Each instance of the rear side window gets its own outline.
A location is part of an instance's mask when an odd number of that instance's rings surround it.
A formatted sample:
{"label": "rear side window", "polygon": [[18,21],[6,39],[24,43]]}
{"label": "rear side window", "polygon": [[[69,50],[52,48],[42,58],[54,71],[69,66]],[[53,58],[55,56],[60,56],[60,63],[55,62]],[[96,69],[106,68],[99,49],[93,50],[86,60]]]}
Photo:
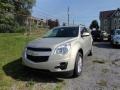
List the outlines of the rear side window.
{"label": "rear side window", "polygon": [[111,35],[115,35],[115,30],[111,30]]}

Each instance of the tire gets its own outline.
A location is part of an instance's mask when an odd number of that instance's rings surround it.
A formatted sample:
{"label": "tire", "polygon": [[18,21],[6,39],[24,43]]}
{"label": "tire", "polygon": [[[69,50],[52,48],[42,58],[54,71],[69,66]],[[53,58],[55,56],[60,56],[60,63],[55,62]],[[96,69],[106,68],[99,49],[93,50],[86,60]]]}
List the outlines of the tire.
{"label": "tire", "polygon": [[77,53],[76,60],[75,64],[73,77],[77,77],[81,74],[82,70],[83,62],[83,58],[81,53]]}
{"label": "tire", "polygon": [[92,56],[93,54],[91,49],[88,55],[88,56]]}
{"label": "tire", "polygon": [[113,45],[113,43],[114,42],[110,41],[110,44]]}
{"label": "tire", "polygon": [[92,56],[93,54],[93,49],[92,47],[88,55],[88,56]]}
{"label": "tire", "polygon": [[112,43],[112,47],[115,48],[118,46],[114,44],[113,45]]}
{"label": "tire", "polygon": [[114,49],[116,46],[113,42],[112,40],[111,43],[111,44]]}

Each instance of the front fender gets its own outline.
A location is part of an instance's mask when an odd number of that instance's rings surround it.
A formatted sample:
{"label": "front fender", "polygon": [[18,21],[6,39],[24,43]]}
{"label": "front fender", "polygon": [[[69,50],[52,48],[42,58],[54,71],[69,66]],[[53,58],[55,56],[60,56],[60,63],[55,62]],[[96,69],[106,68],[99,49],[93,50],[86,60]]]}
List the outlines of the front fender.
{"label": "front fender", "polygon": [[78,43],[74,43],[71,48],[71,58],[73,65],[74,68],[76,57],[76,56],[79,51],[81,47],[82,46]]}

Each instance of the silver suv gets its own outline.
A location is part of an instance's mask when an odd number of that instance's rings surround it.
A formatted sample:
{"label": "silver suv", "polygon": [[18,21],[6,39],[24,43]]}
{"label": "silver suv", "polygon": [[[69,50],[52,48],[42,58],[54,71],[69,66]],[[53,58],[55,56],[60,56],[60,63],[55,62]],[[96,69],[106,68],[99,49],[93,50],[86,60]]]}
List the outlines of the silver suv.
{"label": "silver suv", "polygon": [[111,33],[111,43],[113,46],[118,45],[120,45],[120,29],[114,29],[116,30],[112,30]]}
{"label": "silver suv", "polygon": [[63,27],[57,27],[49,31],[44,36],[44,37],[31,41],[26,47],[24,51],[23,58],[23,63],[24,65],[32,68],[37,69],[58,73],[62,74],[69,75],[79,76],[82,70],[83,62],[83,57],[86,55],[92,55],[92,44],[93,40],[91,35],[89,31],[86,27],[82,26],[67,26]]}

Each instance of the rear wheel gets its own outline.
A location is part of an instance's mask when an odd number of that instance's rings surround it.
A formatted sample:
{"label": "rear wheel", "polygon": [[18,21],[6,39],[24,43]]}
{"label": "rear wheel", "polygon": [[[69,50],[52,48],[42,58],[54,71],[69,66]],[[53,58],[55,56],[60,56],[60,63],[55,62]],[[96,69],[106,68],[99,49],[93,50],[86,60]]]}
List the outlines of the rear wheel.
{"label": "rear wheel", "polygon": [[88,56],[92,56],[93,54],[93,47],[92,47],[88,55]]}
{"label": "rear wheel", "polygon": [[88,56],[92,56],[93,54],[93,41],[92,43],[91,50],[89,52]]}
{"label": "rear wheel", "polygon": [[76,77],[80,75],[82,71],[83,61],[82,54],[80,53],[78,53],[76,57],[76,59],[74,71],[74,77]]}
{"label": "rear wheel", "polygon": [[111,41],[111,44],[114,49],[116,45],[112,42],[114,41]]}

